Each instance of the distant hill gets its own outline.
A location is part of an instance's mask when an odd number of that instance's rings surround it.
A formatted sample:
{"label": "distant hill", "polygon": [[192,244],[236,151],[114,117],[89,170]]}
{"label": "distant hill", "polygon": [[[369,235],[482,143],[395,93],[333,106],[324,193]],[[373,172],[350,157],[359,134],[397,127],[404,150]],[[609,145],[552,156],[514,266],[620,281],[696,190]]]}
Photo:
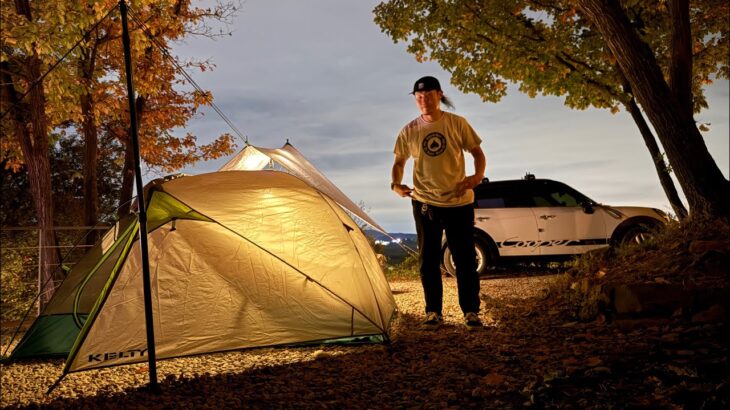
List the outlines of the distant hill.
{"label": "distant hill", "polygon": [[[396,239],[400,239],[404,241],[412,241],[415,243],[417,236],[415,233],[389,233],[390,236]],[[365,230],[364,233],[369,237],[373,238],[374,240],[385,241],[392,241],[389,237],[382,233],[374,230]]]}
{"label": "distant hill", "polygon": [[[417,235],[414,233],[390,233],[391,238],[377,231],[367,230],[364,233],[369,237],[376,241],[376,245],[382,245],[382,250],[379,251],[386,256],[389,265],[396,265],[400,263],[408,256],[408,252],[402,246],[415,250],[417,249]],[[396,242],[400,240],[400,244]]]}

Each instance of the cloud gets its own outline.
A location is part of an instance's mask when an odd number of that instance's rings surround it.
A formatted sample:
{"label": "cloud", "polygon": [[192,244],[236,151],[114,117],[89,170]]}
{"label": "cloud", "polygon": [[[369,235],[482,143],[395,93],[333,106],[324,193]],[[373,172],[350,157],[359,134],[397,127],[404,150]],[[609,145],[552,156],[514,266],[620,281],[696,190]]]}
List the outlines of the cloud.
{"label": "cloud", "polygon": [[[211,90],[218,105],[255,146],[280,147],[287,139],[356,202],[364,200],[372,217],[387,229],[396,232],[414,232],[409,201],[395,196],[388,188],[395,137],[402,126],[418,114],[409,92],[414,80],[427,73],[439,77],[445,91],[456,104],[456,113],[465,116],[483,139],[482,146],[488,157],[487,174],[491,179],[519,179],[526,172],[565,182],[601,202],[642,204],[664,208],[668,206],[642,138],[627,112],[613,115],[606,110],[573,110],[563,105],[563,99],[555,97],[529,98],[512,87],[500,103],[483,103],[478,96],[462,94],[449,83],[450,75],[433,62],[417,63],[403,44],[394,44],[373,22],[372,9],[379,1],[246,1],[234,24],[234,34],[214,42],[204,38],[190,39],[173,50],[182,59],[210,59],[217,65],[213,71],[190,73],[203,88]],[[728,164],[728,81],[717,81],[707,92],[710,108],[697,116],[698,121],[712,122],[711,131],[704,134],[708,148],[727,177]],[[189,124],[186,130],[199,134],[201,143],[231,129],[210,109]],[[218,169],[225,159],[194,166],[184,172],[197,173]],[[410,163],[405,178],[410,179]]]}

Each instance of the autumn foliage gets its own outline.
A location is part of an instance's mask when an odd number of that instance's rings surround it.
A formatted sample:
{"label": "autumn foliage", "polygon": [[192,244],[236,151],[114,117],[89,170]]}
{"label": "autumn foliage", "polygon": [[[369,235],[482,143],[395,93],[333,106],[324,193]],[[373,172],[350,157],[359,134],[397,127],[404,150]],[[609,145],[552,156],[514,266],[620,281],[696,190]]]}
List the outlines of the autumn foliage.
{"label": "autumn foliage", "polygon": [[[0,156],[6,168],[28,173],[38,225],[43,232],[41,246],[46,250],[43,259],[49,266],[57,265],[58,255],[50,250],[56,245],[52,230],[54,221],[48,148],[55,143],[52,131],[75,130],[82,136],[86,145],[83,174],[85,203],[84,210],[86,225],[93,225],[96,221],[99,150],[99,134],[112,135],[124,146],[129,146],[129,120],[121,38],[121,22],[117,0],[100,0],[68,2],[18,0],[0,3],[2,34],[0,38],[0,107],[2,139]],[[232,153],[235,148],[233,137],[226,133],[216,137],[206,136],[212,143],[199,144],[196,136],[183,130],[188,121],[199,113],[199,108],[212,102],[212,93],[192,87],[181,74],[181,68],[199,71],[211,69],[213,65],[205,61],[176,62],[169,49],[172,43],[190,35],[216,35],[209,24],[214,21],[225,22],[236,9],[232,4],[217,2],[210,8],[193,7],[188,0],[162,1],[141,0],[130,2],[131,47],[139,122],[140,152],[144,164],[150,169],[168,173],[202,160],[212,159]],[[125,165],[125,183],[130,188],[122,191],[121,204],[131,197],[131,166]],[[43,276],[48,279],[52,274],[47,270]],[[127,164],[132,164],[128,149]]]}

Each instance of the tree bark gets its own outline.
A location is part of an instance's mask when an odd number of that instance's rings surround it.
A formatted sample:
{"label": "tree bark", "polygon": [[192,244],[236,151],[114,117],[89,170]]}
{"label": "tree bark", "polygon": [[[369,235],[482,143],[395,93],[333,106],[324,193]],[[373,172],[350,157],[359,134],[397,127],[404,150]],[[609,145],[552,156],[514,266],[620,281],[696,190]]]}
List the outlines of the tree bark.
{"label": "tree bark", "polygon": [[662,187],[673,210],[676,216],[680,221],[685,219],[689,215],[679,196],[669,171],[655,138],[644,117],[634,99],[629,100],[625,105],[634,120],[649,151]]}
{"label": "tree bark", "polygon": [[[84,137],[85,148],[84,155],[84,212],[83,217],[84,225],[89,227],[96,226],[98,219],[98,188],[97,184],[98,176],[97,168],[98,158],[98,132],[95,117],[92,90],[96,53],[95,43],[90,50],[82,50],[83,56],[79,62],[80,75],[85,87],[85,91],[80,98],[80,103],[82,114],[81,130]],[[90,228],[85,237],[85,245],[93,245],[97,239],[97,231]]]}
{"label": "tree bark", "polygon": [[[129,127],[126,127],[124,132],[125,138],[123,139],[125,147],[125,160],[123,170],[123,175],[122,186],[120,194],[120,202],[119,217],[122,217],[130,212],[135,176],[134,154],[129,133]],[[140,124],[146,106],[144,97],[137,96],[135,103],[138,121]]]}
{"label": "tree bark", "polygon": [[[12,118],[14,133],[23,154],[24,165],[28,174],[28,178],[39,230],[39,253],[40,275],[39,280],[40,306],[42,310],[52,297],[55,290],[55,281],[62,279],[62,274],[56,269],[60,260],[55,233],[53,229],[54,223],[50,165],[48,154],[49,141],[42,83],[39,83],[28,96],[30,103],[26,104],[21,103],[15,106],[12,113]],[[12,86],[12,79],[11,75],[3,74],[4,91],[4,100],[8,100],[14,104],[18,102],[16,93]],[[40,62],[35,56],[29,58],[25,67],[32,78],[40,78]]]}
{"label": "tree bark", "polygon": [[[45,111],[46,107],[42,81],[37,83],[27,96],[28,103],[18,100],[19,96],[13,85],[25,81],[30,86],[41,77],[43,64],[37,53],[31,55],[17,58],[11,63],[7,61],[3,62],[2,76],[3,102],[13,107],[10,116],[13,125],[14,135],[20,146],[27,171],[39,229],[39,253],[40,275],[39,280],[40,306],[42,310],[51,299],[55,291],[55,282],[62,279],[63,275],[58,267],[60,259],[54,228],[54,217],[50,173],[48,122]],[[28,0],[15,0],[16,13],[32,21],[31,9]]]}
{"label": "tree bark", "polygon": [[670,84],[671,91],[679,103],[685,115],[693,116],[692,71],[692,57],[691,30],[689,10],[689,0],[671,0],[669,3],[672,20],[671,43]]}
{"label": "tree bark", "polygon": [[692,218],[719,218],[730,219],[730,183],[724,177],[708,150],[692,116],[687,114],[673,94],[666,82],[651,50],[632,29],[628,19],[617,0],[577,0],[580,11],[597,28],[627,79],[637,100],[645,111],[657,134],[665,150],[667,157],[688,201]]}
{"label": "tree bark", "polygon": [[123,138],[125,149],[124,164],[122,172],[122,186],[120,192],[120,196],[119,219],[126,215],[131,211],[131,204],[133,193],[135,173],[134,164],[134,154],[129,136],[125,134],[125,138]]}

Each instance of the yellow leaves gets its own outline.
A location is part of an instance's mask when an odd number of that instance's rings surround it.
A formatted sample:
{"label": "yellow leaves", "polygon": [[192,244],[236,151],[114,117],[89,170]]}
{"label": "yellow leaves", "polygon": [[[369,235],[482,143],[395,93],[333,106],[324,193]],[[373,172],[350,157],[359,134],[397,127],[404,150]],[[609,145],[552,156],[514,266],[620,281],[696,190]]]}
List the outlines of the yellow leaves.
{"label": "yellow leaves", "polygon": [[95,15],[99,16],[103,14],[107,9],[108,5],[103,2],[94,2],[92,5],[92,11],[93,9]]}

